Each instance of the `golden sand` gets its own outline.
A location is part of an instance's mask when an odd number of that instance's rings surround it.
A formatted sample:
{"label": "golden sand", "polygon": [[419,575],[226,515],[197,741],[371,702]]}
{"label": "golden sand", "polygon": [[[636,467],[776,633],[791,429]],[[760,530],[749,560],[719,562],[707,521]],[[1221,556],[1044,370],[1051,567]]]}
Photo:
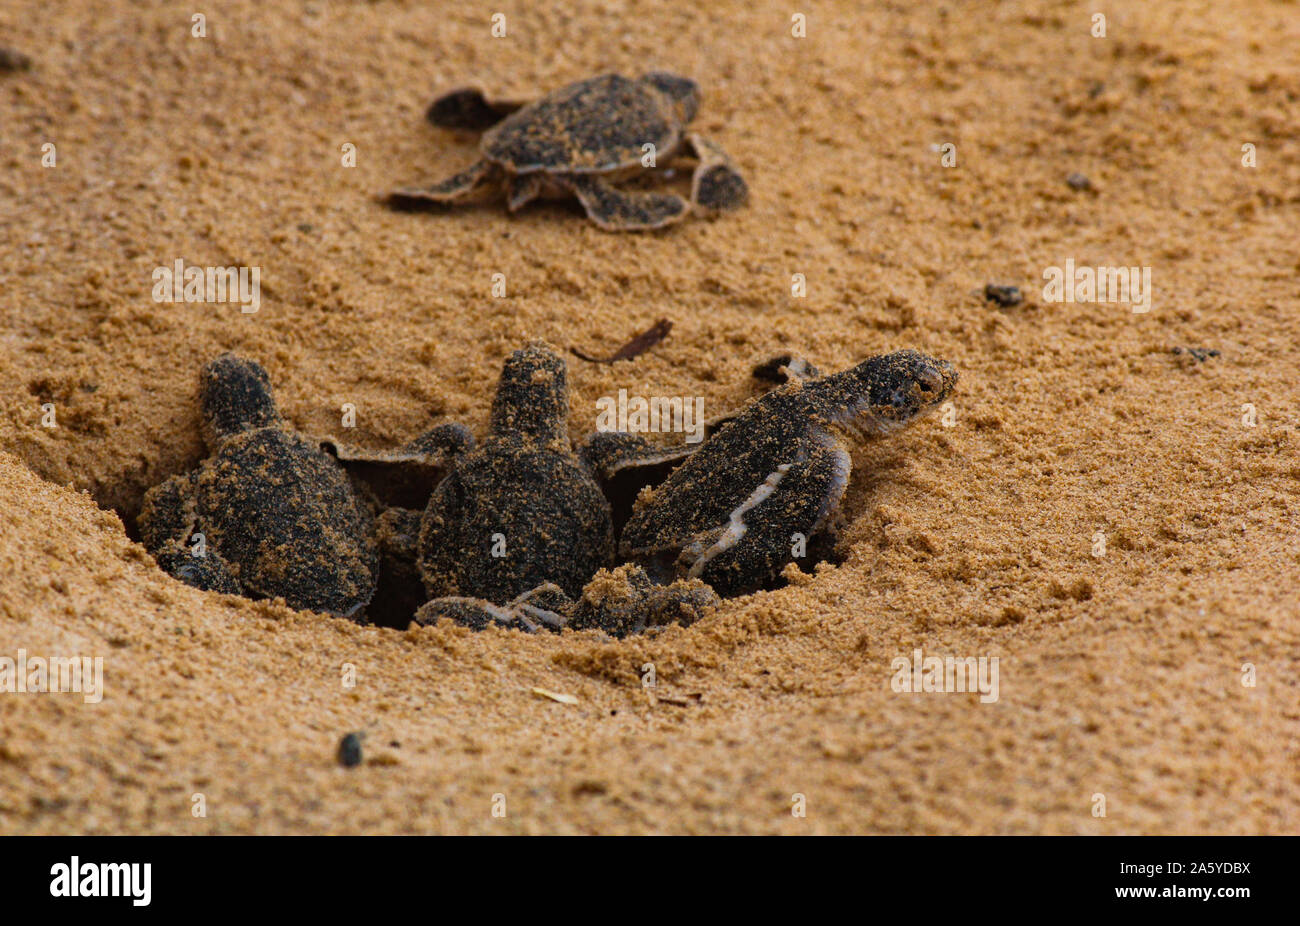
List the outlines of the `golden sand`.
{"label": "golden sand", "polygon": [[[1300,826],[1300,569],[1296,230],[1300,225],[1300,17],[1294,4],[1252,0],[1119,4],[1095,38],[1087,3],[809,5],[806,39],[791,36],[791,5],[764,1],[529,3],[508,11],[507,36],[493,39],[486,9],[406,2],[208,3],[206,39],[191,37],[189,14],[166,5],[13,0],[0,9],[0,43],[31,56],[31,70],[0,74],[0,654],[103,656],[104,699],[0,692],[0,833],[626,833],[1295,833]],[[619,393],[702,397],[711,416],[750,398],[749,367],[787,347],[832,370],[904,346],[953,361],[961,372],[951,428],[937,417],[856,453],[840,563],[777,590],[732,600],[699,624],[623,641],[442,627],[390,631],[190,589],[160,572],[130,534],[143,491],[203,456],[195,398],[199,364],[232,349],[266,365],[286,419],[307,435],[338,434],[342,404],[356,405],[358,444],[393,447],[439,420],[461,420],[482,435],[502,358],[531,337],[605,357],[664,317],[670,336],[635,360],[604,366],[570,358],[572,437],[592,430],[596,399]],[[448,175],[474,160],[474,141],[429,127],[421,116],[434,91],[477,80],[503,94],[529,94],[609,69],[634,74],[657,66],[693,75],[705,90],[697,127],[729,150],[752,189],[747,210],[646,235],[607,235],[565,203],[400,214],[376,200],[389,187]],[[151,273],[181,258],[189,264],[260,267],[261,307],[154,302]],[[1043,271],[1065,263],[1151,267],[1153,307],[1043,300]],[[923,655],[999,658],[1000,694],[893,692],[894,663]],[[987,282],[1020,286],[1025,302],[1003,309],[982,297]],[[363,765],[340,767],[338,740],[365,730]],[[1173,347],[1218,349],[1203,362]]]}

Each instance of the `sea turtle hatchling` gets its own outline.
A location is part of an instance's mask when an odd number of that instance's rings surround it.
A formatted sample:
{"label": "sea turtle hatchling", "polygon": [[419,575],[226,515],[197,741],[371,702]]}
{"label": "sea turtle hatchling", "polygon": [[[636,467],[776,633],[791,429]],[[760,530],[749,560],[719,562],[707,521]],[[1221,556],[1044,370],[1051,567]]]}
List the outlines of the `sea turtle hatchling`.
{"label": "sea turtle hatchling", "polygon": [[[601,572],[612,563],[615,548],[611,506],[594,476],[591,457],[605,442],[595,438],[578,455],[567,436],[568,396],[566,362],[542,341],[515,351],[505,362],[492,404],[490,430],[483,443],[475,447],[468,431],[458,424],[442,424],[412,443],[449,466],[447,475],[436,485],[423,512],[393,508],[380,516],[386,563],[415,560],[428,600],[415,614],[416,623],[429,624],[446,617],[478,630],[494,624],[525,628],[599,627],[618,635],[677,620],[689,622],[718,600],[701,582],[689,581],[653,585],[639,568]],[[339,458],[354,462],[364,456],[347,451]],[[407,450],[397,455],[408,459],[421,455]]]}
{"label": "sea turtle hatchling", "polygon": [[170,478],[146,492],[139,520],[143,543],[162,568],[195,587],[260,598],[281,597],[291,606],[359,619],[375,590],[379,563],[371,512],[360,500],[341,465],[302,437],[286,429],[277,411],[266,371],[257,363],[226,352],[202,367],[199,389],[204,438],[211,455],[194,471]]}
{"label": "sea turtle hatchling", "polygon": [[[692,79],[654,71],[636,79],[608,73],[571,84],[530,103],[493,101],[476,89],[457,89],[437,99],[428,110],[427,119],[440,128],[486,130],[480,141],[481,159],[469,168],[432,186],[399,188],[389,198],[396,205],[424,202],[454,203],[490,188],[505,187],[511,213],[537,197],[577,196],[591,220],[609,232],[658,228],[680,220],[694,207],[700,212],[715,213],[740,207],[747,198],[747,185],[721,147],[685,129],[696,115],[700,97],[699,87]],[[660,166],[682,151],[694,155],[698,164],[693,171],[690,203],[673,193],[620,190],[614,184],[644,172],[647,154]]]}
{"label": "sea turtle hatchling", "polygon": [[[641,494],[621,535],[620,555],[643,565],[654,579],[699,578],[723,596],[747,593],[775,582],[783,568],[794,559],[800,536],[810,545],[830,528],[851,475],[851,443],[901,429],[944,402],[956,384],[957,373],[951,364],[908,349],[871,358],[843,372],[821,377],[810,365],[787,358],[780,368],[790,382],[758,398],[726,420],[658,486]],[[760,377],[772,378],[778,364],[768,363],[755,371]]]}

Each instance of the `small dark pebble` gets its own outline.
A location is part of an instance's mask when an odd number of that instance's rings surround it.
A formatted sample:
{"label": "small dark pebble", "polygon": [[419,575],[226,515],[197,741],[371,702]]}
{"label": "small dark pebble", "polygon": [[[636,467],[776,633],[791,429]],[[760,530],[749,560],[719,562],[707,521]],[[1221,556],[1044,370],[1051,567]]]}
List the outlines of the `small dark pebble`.
{"label": "small dark pebble", "polygon": [[1090,179],[1081,173],[1076,172],[1068,175],[1066,179],[1067,184],[1073,189],[1080,191],[1085,191],[1093,189]]}
{"label": "small dark pebble", "polygon": [[361,764],[363,758],[362,753],[362,733],[353,732],[347,734],[340,739],[338,750],[338,762],[345,767],[354,767]]}
{"label": "small dark pebble", "polygon": [[0,47],[0,72],[9,72],[24,71],[30,69],[33,61],[26,55],[11,49]]}
{"label": "small dark pebble", "polygon": [[991,283],[986,285],[984,292],[985,298],[994,302],[1003,307],[1015,306],[1022,302],[1022,295],[1018,287],[997,285]]}
{"label": "small dark pebble", "polygon": [[1171,352],[1176,355],[1180,355],[1186,353],[1190,355],[1199,362],[1205,362],[1208,358],[1220,356],[1220,351],[1216,349],[1200,348],[1190,348],[1174,347]]}

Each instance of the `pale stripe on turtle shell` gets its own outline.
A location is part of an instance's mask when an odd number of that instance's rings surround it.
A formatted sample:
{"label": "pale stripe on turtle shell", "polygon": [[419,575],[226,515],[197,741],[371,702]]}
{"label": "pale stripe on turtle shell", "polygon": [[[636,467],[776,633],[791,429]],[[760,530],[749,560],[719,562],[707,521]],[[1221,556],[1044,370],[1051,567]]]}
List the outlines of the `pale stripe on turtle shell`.
{"label": "pale stripe on turtle shell", "polygon": [[772,494],[793,464],[780,464],[775,471],[769,474],[763,483],[754,490],[746,500],[729,514],[729,522],[719,539],[703,552],[690,568],[688,575],[693,578],[699,577],[711,559],[731,548],[742,539],[748,529],[743,520],[745,513],[758,505]]}

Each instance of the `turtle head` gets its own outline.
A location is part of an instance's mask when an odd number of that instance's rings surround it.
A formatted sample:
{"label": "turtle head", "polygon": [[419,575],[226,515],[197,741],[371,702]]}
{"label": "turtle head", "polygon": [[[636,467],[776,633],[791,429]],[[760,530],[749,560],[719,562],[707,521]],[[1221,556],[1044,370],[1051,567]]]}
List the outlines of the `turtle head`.
{"label": "turtle head", "polygon": [[503,437],[519,436],[543,444],[558,442],[567,443],[568,392],[565,361],[544,342],[536,341],[513,353],[505,362],[494,399],[491,416],[491,431],[494,436]]}
{"label": "turtle head", "polygon": [[692,79],[666,72],[649,72],[640,79],[653,87],[672,102],[682,124],[685,125],[693,120],[698,110],[700,99],[699,85]]}
{"label": "turtle head", "polygon": [[829,390],[830,417],[837,423],[864,436],[887,434],[906,426],[936,408],[946,400],[956,385],[958,375],[952,364],[912,350],[904,350],[871,358],[850,369],[826,378],[823,382]]}
{"label": "turtle head", "polygon": [[231,353],[224,353],[203,366],[200,377],[200,402],[205,439],[210,449],[222,440],[235,434],[253,429],[278,425],[280,420],[274,401],[267,372],[258,364]]}

